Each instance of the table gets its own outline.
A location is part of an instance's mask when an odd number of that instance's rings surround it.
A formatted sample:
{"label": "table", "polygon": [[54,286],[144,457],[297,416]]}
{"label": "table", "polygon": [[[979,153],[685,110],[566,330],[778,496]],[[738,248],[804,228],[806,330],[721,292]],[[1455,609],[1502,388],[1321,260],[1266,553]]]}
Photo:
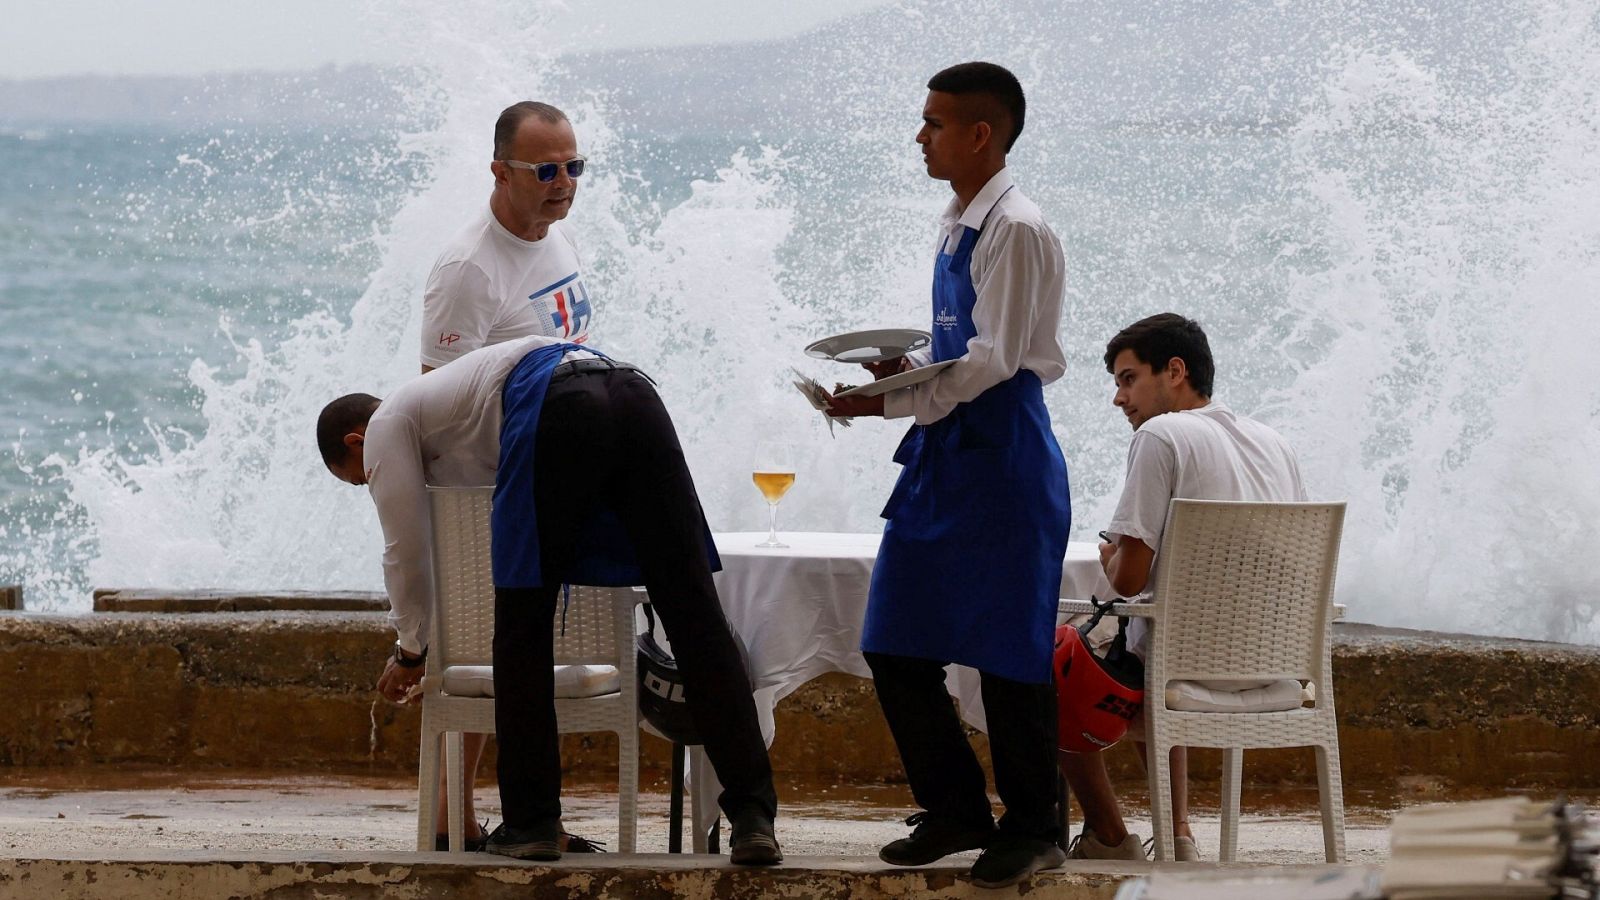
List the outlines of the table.
{"label": "table", "polygon": [[[714,578],[728,621],[745,649],[762,735],[770,747],[774,736],[773,711],[778,702],[808,681],[830,671],[870,678],[870,672],[859,650],[871,573],[882,534],[784,532],[779,538],[790,547],[771,550],[754,546],[766,540],[765,532],[716,534],[715,539],[724,568]],[[1064,564],[1060,596],[1072,598],[1109,597],[1112,591],[1100,567],[1095,543],[1070,543]],[[721,790],[700,748],[692,749],[690,760],[695,852],[705,852],[706,835],[715,816],[715,798]],[[985,727],[977,671],[954,665],[948,683],[952,694],[960,701],[963,720],[983,731]]]}

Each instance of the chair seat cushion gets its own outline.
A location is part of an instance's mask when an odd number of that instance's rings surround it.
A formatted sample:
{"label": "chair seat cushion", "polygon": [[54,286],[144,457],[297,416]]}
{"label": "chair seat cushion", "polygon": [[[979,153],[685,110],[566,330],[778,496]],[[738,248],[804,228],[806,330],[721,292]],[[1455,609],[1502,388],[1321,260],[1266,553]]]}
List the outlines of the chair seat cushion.
{"label": "chair seat cushion", "polygon": [[1166,692],[1167,709],[1191,712],[1214,712],[1237,713],[1284,711],[1301,707],[1307,698],[1301,683],[1291,678],[1244,690],[1223,690],[1190,681],[1174,681],[1169,683]]}
{"label": "chair seat cushion", "polygon": [[[554,694],[557,699],[578,699],[596,697],[619,692],[621,684],[619,669],[611,666],[591,665],[554,666],[555,686]],[[495,693],[492,666],[454,666],[444,669],[442,689],[447,696],[493,698]]]}

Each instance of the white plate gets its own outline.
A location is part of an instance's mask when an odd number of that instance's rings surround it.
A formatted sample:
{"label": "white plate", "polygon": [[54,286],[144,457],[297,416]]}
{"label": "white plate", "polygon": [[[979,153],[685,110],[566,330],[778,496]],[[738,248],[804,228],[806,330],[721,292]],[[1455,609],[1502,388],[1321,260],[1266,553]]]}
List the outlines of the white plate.
{"label": "white plate", "polygon": [[946,360],[902,372],[884,379],[872,382],[835,394],[836,397],[859,396],[876,396],[885,392],[913,385],[931,379],[940,371],[958,360]]}
{"label": "white plate", "polygon": [[813,357],[858,364],[884,361],[926,347],[931,343],[931,335],[925,331],[910,329],[876,329],[831,336],[812,343],[805,348],[806,354]]}

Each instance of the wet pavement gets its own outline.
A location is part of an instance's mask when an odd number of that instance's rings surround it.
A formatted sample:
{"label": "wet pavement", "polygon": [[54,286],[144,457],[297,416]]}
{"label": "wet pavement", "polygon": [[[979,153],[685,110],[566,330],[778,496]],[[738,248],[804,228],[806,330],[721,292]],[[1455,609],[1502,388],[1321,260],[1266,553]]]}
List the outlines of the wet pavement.
{"label": "wet pavement", "polygon": [[[408,851],[414,847],[416,788],[411,780],[352,776],[285,777],[282,773],[204,773],[185,778],[166,771],[10,770],[0,791],[0,857],[45,858],[91,852],[183,850],[247,854],[263,852]],[[789,856],[875,857],[878,846],[907,833],[902,819],[913,810],[904,786],[807,785],[783,790],[778,834]],[[1252,794],[1247,787],[1240,841],[1240,862],[1262,864],[1315,864],[1323,861],[1314,790]],[[564,793],[567,830],[616,846],[614,787],[590,784],[569,786]],[[1394,807],[1386,804],[1347,808],[1347,855],[1351,863],[1380,864],[1387,859],[1387,829]],[[668,845],[668,785],[660,781],[641,785],[638,851],[663,853]],[[1214,857],[1218,838],[1215,796],[1198,791],[1193,823],[1203,855]],[[1140,792],[1130,790],[1131,827],[1144,838],[1151,835]],[[480,814],[498,822],[498,801],[492,786],[479,788]]]}

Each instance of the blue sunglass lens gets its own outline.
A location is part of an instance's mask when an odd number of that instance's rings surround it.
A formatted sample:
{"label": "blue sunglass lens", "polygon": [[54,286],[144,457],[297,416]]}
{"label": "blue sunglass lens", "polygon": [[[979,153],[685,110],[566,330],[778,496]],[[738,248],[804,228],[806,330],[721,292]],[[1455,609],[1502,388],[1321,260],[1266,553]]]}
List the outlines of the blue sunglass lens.
{"label": "blue sunglass lens", "polygon": [[541,182],[552,182],[556,177],[559,169],[564,166],[569,177],[578,178],[583,174],[585,167],[585,160],[575,159],[562,163],[544,163],[537,166],[535,173],[537,180]]}

